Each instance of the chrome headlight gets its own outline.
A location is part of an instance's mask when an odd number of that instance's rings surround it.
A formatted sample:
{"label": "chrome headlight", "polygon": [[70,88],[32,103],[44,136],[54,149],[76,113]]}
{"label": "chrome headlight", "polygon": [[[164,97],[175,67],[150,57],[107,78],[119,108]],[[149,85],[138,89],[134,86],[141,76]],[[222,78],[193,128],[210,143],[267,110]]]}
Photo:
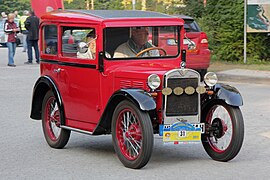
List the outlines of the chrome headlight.
{"label": "chrome headlight", "polygon": [[161,81],[158,75],[156,74],[151,74],[148,78],[148,86],[153,90],[157,89],[160,85]]}
{"label": "chrome headlight", "polygon": [[209,73],[206,73],[204,77],[204,81],[207,86],[211,87],[215,85],[217,83],[218,79],[216,74],[212,72],[207,72]]}

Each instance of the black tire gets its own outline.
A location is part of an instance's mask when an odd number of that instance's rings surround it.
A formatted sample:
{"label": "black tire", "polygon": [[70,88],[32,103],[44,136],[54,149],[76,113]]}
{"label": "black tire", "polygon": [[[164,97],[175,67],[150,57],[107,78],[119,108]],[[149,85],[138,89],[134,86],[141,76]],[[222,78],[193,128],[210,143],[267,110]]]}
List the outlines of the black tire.
{"label": "black tire", "polygon": [[[62,148],[66,145],[69,139],[70,135],[70,130],[68,130],[60,128],[60,121],[61,115],[59,114],[63,113],[59,107],[59,105],[56,100],[56,98],[53,93],[52,91],[48,91],[45,96],[43,100],[42,107],[42,122],[43,132],[46,140],[49,145],[53,148],[61,149]],[[59,129],[58,133],[54,133],[54,128]],[[54,111],[53,115],[52,116],[52,111]]]}
{"label": "black tire", "polygon": [[[123,164],[125,166],[129,168],[138,169],[144,167],[148,162],[151,156],[153,147],[153,129],[149,114],[140,110],[132,102],[125,100],[118,104],[114,112],[112,119],[112,137],[114,148],[117,154],[119,159]],[[126,119],[130,120],[129,123],[124,120],[125,115],[130,117]],[[126,122],[126,125],[123,123]]]}
{"label": "black tire", "polygon": [[[213,159],[219,161],[226,162],[234,158],[239,152],[241,148],[243,142],[244,136],[244,123],[241,111],[240,111],[239,107],[230,106],[223,102],[215,102],[217,103],[212,103],[203,110],[202,121],[206,123],[206,127],[209,125],[217,128],[217,131],[207,134],[202,135],[202,141],[204,148],[209,156]],[[222,147],[218,147],[219,142],[226,139],[228,136],[230,140],[228,143],[224,143]],[[224,111],[223,117],[218,119],[219,115],[214,115],[218,107],[220,112]],[[226,124],[225,122],[227,118],[228,119]],[[225,116],[226,112],[229,113]],[[231,123],[231,128],[230,126]]]}

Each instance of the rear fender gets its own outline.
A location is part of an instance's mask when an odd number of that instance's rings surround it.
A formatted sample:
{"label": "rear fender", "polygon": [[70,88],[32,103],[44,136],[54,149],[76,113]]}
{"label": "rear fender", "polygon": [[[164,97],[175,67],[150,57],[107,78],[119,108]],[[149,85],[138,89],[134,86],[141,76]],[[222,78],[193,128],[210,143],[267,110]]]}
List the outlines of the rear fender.
{"label": "rear fender", "polygon": [[50,89],[56,97],[59,108],[63,113],[60,114],[61,118],[61,125],[65,124],[64,123],[64,108],[61,96],[59,91],[54,81],[48,76],[42,76],[44,77],[40,77],[35,84],[33,91],[32,104],[31,112],[30,117],[33,119],[37,120],[41,120],[42,106],[43,100],[46,94]]}

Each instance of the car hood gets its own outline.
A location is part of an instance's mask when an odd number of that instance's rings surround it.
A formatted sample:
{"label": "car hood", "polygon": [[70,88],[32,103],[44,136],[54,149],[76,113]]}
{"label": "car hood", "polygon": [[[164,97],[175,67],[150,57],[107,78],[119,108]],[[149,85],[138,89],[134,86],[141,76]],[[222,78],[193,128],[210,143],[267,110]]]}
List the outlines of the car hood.
{"label": "car hood", "polygon": [[164,60],[162,63],[150,62],[137,62],[125,64],[118,65],[117,68],[113,68],[114,70],[110,72],[113,73],[115,78],[119,78],[136,79],[147,79],[149,75],[153,74],[157,74],[162,80],[163,75],[170,70],[174,69],[179,68],[179,64],[177,67],[176,63],[172,63],[172,61],[164,63]]}

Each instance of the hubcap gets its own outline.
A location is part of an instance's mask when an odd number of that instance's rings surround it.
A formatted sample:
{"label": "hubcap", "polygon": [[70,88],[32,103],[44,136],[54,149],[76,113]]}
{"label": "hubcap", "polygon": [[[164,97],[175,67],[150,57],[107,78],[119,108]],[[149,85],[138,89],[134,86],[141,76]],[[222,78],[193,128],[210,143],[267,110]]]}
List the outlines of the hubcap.
{"label": "hubcap", "polygon": [[208,137],[208,141],[213,150],[219,153],[221,153],[225,151],[229,146],[231,142],[233,134],[232,118],[226,108],[220,105],[216,105],[210,110],[208,115],[207,118],[207,123],[212,126],[211,127],[210,136]]}
{"label": "hubcap", "polygon": [[49,136],[51,140],[55,141],[59,138],[60,132],[60,115],[59,110],[55,97],[50,97],[47,102],[46,104],[45,115],[46,129]]}
{"label": "hubcap", "polygon": [[135,113],[130,109],[123,109],[119,114],[116,123],[116,136],[118,143],[118,145],[120,149],[122,154],[129,160],[135,160],[140,155],[142,147],[142,134],[141,125]]}

